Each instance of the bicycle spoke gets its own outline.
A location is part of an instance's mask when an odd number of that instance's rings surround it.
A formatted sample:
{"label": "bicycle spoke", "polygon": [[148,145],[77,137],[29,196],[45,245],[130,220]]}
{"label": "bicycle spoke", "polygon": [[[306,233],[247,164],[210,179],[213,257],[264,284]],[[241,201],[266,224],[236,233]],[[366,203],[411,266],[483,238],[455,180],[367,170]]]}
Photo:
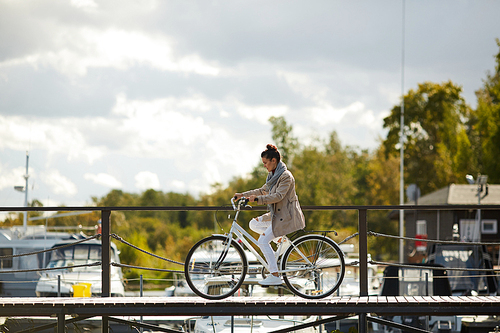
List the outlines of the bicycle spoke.
{"label": "bicycle spoke", "polygon": [[223,236],[211,236],[197,243],[189,252],[185,264],[185,272],[186,280],[193,292],[202,297],[209,299],[221,299],[232,295],[242,285],[247,269],[247,261],[243,251],[234,241],[227,247],[227,237]]}
{"label": "bicycle spoke", "polygon": [[307,298],[321,298],[330,295],[339,287],[344,275],[345,271],[344,259],[342,253],[336,244],[330,239],[323,236],[315,235],[307,235],[296,240],[293,246],[287,250],[282,261],[282,269],[287,272],[283,275],[285,284],[297,295]]}

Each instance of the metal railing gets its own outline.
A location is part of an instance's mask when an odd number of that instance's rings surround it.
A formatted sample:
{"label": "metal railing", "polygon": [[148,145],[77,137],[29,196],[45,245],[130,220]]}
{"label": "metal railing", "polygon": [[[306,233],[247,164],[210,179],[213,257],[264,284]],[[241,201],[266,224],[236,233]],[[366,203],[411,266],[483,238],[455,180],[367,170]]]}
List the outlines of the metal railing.
{"label": "metal railing", "polygon": [[[358,236],[359,252],[359,296],[369,296],[368,281],[368,263],[379,264],[388,264],[368,260],[368,235],[398,238],[398,236],[384,235],[368,230],[367,211],[372,210],[415,210],[419,211],[426,210],[438,211],[443,210],[449,211],[460,210],[500,210],[500,205],[400,205],[378,206],[351,206],[302,206],[303,211],[321,211],[354,210],[358,211],[358,232],[345,240]],[[9,212],[26,212],[33,211],[37,212],[64,211],[74,212],[83,211],[100,211],[102,226],[101,236],[102,242],[102,288],[101,297],[111,297],[111,266],[116,264],[111,261],[111,238],[127,243],[117,235],[111,233],[110,215],[114,211],[232,211],[232,208],[223,206],[193,206],[189,207],[181,206],[157,207],[152,207],[0,207],[0,211]],[[359,313],[359,333],[367,333],[367,313]],[[108,318],[103,315],[102,320],[103,332],[109,332],[103,328],[108,326]],[[140,269],[150,269],[146,267],[138,267],[121,264],[118,266]],[[264,208],[254,207],[252,211],[266,210]],[[435,242],[443,243],[447,241],[435,240]],[[426,239],[425,243],[434,241]],[[141,250],[128,242],[129,245]],[[500,243],[486,243],[496,245]],[[411,240],[417,240],[412,238],[405,238]],[[168,259],[157,256],[161,259]]]}

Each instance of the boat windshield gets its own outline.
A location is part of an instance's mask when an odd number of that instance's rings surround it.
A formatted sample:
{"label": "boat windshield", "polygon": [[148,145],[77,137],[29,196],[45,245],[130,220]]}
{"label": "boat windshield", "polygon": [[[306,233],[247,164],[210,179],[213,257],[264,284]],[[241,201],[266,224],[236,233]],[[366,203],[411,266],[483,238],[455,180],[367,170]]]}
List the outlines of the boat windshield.
{"label": "boat windshield", "polygon": [[[483,253],[481,248],[477,245],[467,245],[437,245],[435,255],[435,263],[443,265],[444,267],[451,268],[482,269],[484,268]],[[448,270],[448,276],[452,292],[465,292],[473,290],[477,291],[479,293],[487,292],[488,289],[486,277],[486,273],[479,271],[470,271]]]}
{"label": "boat windshield", "polygon": [[[102,246],[97,244],[79,244],[52,251],[51,258],[47,268],[65,267],[70,266],[93,264],[101,261],[102,253]],[[101,267],[98,265],[95,266],[79,267],[72,268],[73,271],[100,271]],[[111,257],[114,258],[114,250],[111,248]]]}

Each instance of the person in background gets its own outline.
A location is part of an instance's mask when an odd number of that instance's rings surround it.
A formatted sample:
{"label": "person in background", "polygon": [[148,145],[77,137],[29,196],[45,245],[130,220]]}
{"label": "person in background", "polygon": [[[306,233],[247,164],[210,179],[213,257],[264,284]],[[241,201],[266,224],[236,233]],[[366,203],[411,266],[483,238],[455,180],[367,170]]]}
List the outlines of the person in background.
{"label": "person in background", "polygon": [[281,242],[285,235],[304,228],[305,226],[305,219],[298,200],[295,189],[295,180],[292,174],[281,159],[281,155],[276,146],[268,144],[266,148],[261,154],[262,163],[269,172],[265,183],[261,188],[247,191],[242,193],[235,193],[234,198],[239,199],[246,196],[251,202],[255,201],[259,204],[267,204],[269,211],[265,214],[253,219],[249,223],[250,229],[260,234],[258,241],[259,246],[262,251],[269,266],[271,274],[258,283],[262,285],[281,285],[282,281],[278,273],[278,269],[274,251],[270,244],[273,240],[277,243]]}

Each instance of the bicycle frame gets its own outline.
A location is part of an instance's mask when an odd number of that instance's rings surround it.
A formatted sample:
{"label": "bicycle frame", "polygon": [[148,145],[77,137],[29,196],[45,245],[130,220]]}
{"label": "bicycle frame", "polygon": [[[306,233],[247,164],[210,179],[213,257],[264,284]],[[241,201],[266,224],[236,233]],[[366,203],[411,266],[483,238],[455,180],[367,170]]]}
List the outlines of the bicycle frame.
{"label": "bicycle frame", "polygon": [[[239,242],[243,243],[248,250],[253,253],[259,262],[269,271],[269,266],[265,259],[259,254],[251,244],[252,243],[258,246],[257,240],[239,225],[237,221],[240,211],[241,203],[234,204],[234,200],[232,197],[231,202],[236,212],[232,224],[230,231],[225,235],[229,239],[235,239]],[[279,274],[291,272],[295,272],[304,270],[308,270],[308,268],[299,268],[292,270],[278,270]],[[275,256],[275,260],[278,261],[283,244],[280,243],[276,252]],[[302,252],[297,249],[298,252],[301,256],[308,264],[312,265],[308,258]],[[226,253],[229,251],[230,243],[229,241],[224,252]],[[295,245],[291,242],[291,246],[295,247]]]}

